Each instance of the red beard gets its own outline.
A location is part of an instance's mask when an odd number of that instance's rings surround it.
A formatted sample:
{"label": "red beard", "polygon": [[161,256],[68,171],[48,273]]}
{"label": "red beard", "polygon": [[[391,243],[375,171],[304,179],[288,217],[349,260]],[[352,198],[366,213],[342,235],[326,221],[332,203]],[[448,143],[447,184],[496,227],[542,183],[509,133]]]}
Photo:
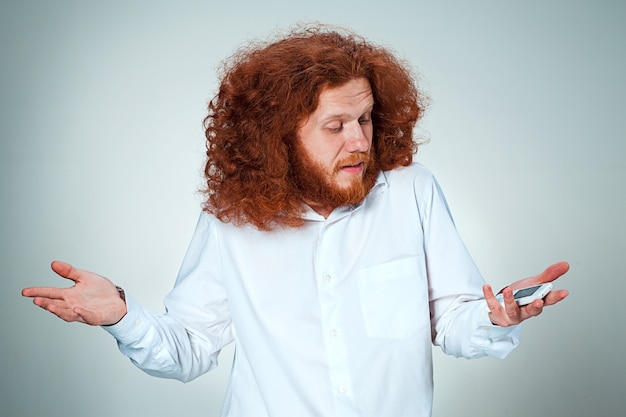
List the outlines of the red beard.
{"label": "red beard", "polygon": [[[337,163],[331,175],[320,164],[312,160],[298,142],[291,156],[292,176],[295,186],[300,193],[303,201],[311,205],[317,205],[333,209],[362,202],[375,183],[379,172],[378,165],[373,154],[357,153]],[[353,181],[346,187],[339,187],[335,181],[335,175],[345,166],[357,163],[362,160],[364,165],[364,172],[362,176],[354,176]]]}

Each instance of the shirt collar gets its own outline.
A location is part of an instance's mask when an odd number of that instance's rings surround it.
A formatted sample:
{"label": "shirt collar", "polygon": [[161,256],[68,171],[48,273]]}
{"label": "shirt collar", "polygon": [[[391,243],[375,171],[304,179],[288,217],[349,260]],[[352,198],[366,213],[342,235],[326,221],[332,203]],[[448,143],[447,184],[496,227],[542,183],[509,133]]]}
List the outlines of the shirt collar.
{"label": "shirt collar", "polygon": [[331,214],[327,220],[321,215],[316,212],[309,206],[305,205],[303,216],[304,220],[319,221],[324,221],[343,216],[362,207],[366,201],[377,198],[377,196],[385,192],[388,187],[387,177],[385,172],[381,171],[378,175],[374,185],[363,201],[357,204],[336,208]]}

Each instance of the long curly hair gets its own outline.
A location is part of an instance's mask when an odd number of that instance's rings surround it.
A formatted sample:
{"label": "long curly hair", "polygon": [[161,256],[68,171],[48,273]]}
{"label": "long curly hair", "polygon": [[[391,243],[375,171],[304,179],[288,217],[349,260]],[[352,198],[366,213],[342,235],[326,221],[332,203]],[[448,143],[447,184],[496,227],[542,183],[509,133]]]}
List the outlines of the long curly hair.
{"label": "long curly hair", "polygon": [[362,77],[369,79],[375,103],[372,114],[373,132],[372,148],[380,170],[387,170],[410,164],[418,146],[413,136],[413,127],[424,111],[424,101],[416,86],[410,69],[387,49],[373,45],[361,37],[346,30],[317,25],[313,27],[296,28],[278,40],[252,44],[238,51],[224,63],[219,91],[208,105],[208,115],[204,120],[207,159],[204,172],[206,181],[204,210],[213,214],[223,222],[231,222],[237,225],[250,224],[261,230],[270,230],[278,226],[298,227],[303,224],[303,201],[294,184],[289,154],[296,149],[297,131],[302,121],[316,109],[320,93],[326,88],[338,87],[351,80]]}

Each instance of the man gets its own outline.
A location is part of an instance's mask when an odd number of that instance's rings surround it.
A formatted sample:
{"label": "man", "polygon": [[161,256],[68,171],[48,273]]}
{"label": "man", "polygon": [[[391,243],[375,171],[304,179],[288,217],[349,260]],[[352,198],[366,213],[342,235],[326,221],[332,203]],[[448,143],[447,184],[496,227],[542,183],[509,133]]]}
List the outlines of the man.
{"label": "man", "polygon": [[519,323],[567,297],[567,290],[556,290],[526,306],[518,308],[511,291],[535,283],[553,281],[569,269],[566,263],[555,264],[539,275],[516,282],[504,290],[502,305],[482,278],[457,233],[442,192],[429,171],[411,160],[417,148],[412,129],[424,111],[421,98],[408,71],[393,55],[355,35],[321,28],[307,28],[268,44],[239,52],[231,59],[205,121],[207,144],[205,205],[173,290],[165,299],[167,314],[149,313],[107,279],[58,261],[52,264],[53,271],[76,282],[72,289],[32,288],[22,291],[37,304],[65,320],[101,325],[117,339],[120,350],[148,374],[188,381],[215,367],[220,349],[234,341],[237,347],[222,416],[429,416],[432,403],[432,342],[451,355],[473,358],[487,355],[504,358],[519,342]]}

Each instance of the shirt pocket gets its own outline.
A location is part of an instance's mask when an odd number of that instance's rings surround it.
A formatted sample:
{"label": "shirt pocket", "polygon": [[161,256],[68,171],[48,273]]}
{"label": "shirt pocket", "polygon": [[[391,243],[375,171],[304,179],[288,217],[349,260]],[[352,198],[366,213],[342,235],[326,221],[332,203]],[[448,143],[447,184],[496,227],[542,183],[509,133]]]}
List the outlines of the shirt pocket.
{"label": "shirt pocket", "polygon": [[371,337],[394,338],[405,338],[415,335],[429,320],[426,279],[419,279],[423,257],[410,257],[362,269],[357,272],[357,280],[363,318],[367,335]]}

